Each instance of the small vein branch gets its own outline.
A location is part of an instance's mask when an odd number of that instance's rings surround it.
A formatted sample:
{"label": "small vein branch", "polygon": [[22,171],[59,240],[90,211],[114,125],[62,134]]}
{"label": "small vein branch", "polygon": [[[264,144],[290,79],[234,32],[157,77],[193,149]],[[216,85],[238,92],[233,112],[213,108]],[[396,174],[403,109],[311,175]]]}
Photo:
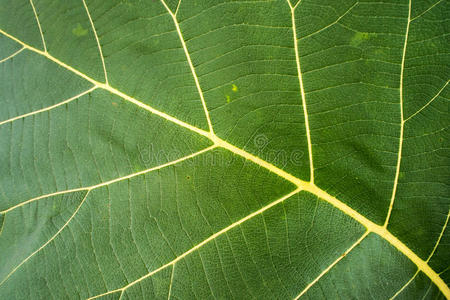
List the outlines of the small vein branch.
{"label": "small vein branch", "polygon": [[83,92],[68,99],[51,106],[46,107],[42,109],[21,115],[2,121],[0,121],[0,125],[1,125],[12,122],[16,120],[31,116],[37,114],[54,109],[55,108],[64,105],[73,101],[83,96],[84,95],[89,93],[96,89],[98,87],[93,87]]}
{"label": "small vein branch", "polygon": [[20,53],[24,50],[25,50],[25,47],[22,47],[22,48],[13,53],[7,57],[3,59],[0,60],[0,63],[2,63],[12,58]]}
{"label": "small vein branch", "polygon": [[212,124],[204,97],[203,92],[200,85],[199,80],[194,67],[188,50],[176,17],[176,14],[173,13],[167,5],[164,0],[160,0],[168,12],[172,19],[176,28],[176,30],[185,53],[186,58],[194,79],[196,87],[198,91],[204,111],[207,121],[210,133],[214,133]]}
{"label": "small vein branch", "polygon": [[0,283],[0,287],[4,282],[6,282],[9,277],[13,274],[25,263],[36,254],[39,252],[57,237],[67,226],[75,216],[78,212],[85,201],[89,193],[89,191],[87,191],[87,192],[83,199],[74,212],[66,222],[49,240],[36,250],[32,253],[13,269]]}
{"label": "small vein branch", "polygon": [[298,0],[298,2],[294,5],[292,5],[291,0],[287,0],[288,4],[292,10],[295,10],[299,5],[302,0]]}
{"label": "small vein branch", "polygon": [[179,0],[175,11],[174,14],[176,16],[178,12],[179,8],[181,4],[181,1],[183,0]]}
{"label": "small vein branch", "polygon": [[411,22],[421,17],[436,6],[442,2],[444,0],[440,0],[438,1],[432,5],[427,9],[415,17],[411,19]]}
{"label": "small vein branch", "polygon": [[30,0],[30,4],[32,7],[35,17],[40,33],[42,42],[44,48],[44,52],[47,52],[47,48],[43,33],[41,26],[36,9],[34,5],[33,0]]}
{"label": "small vein branch", "polygon": [[370,232],[371,231],[366,231],[361,237],[331,264],[318,275],[312,282],[307,285],[305,289],[300,292],[299,295],[294,298],[296,300],[303,296],[310,288],[314,285],[327,273],[340,261],[348,254],[358,245],[365,239]]}
{"label": "small vein branch", "polygon": [[176,264],[173,264],[172,267],[170,280],[169,287],[168,295],[167,299],[169,300],[171,297],[172,287],[174,278],[175,268]]}
{"label": "small vein branch", "polygon": [[105,83],[108,84],[108,80],[106,68],[103,54],[100,42],[99,41],[98,35],[96,30],[91,16],[87,5],[85,0],[82,0],[83,4],[90,22],[96,41],[99,53],[101,58],[104,74],[105,79]]}
{"label": "small vein branch", "polygon": [[430,99],[427,103],[414,113],[406,119],[405,118],[405,122],[409,120],[418,114],[432,103],[441,93],[447,86],[449,82],[449,79],[444,85],[438,92],[435,96]]}
{"label": "small vein branch", "polygon": [[413,276],[396,292],[390,299],[391,300],[395,299],[399,294],[401,294],[404,289],[416,278],[420,271],[418,269]]}
{"label": "small vein branch", "polygon": [[432,251],[426,261],[428,263],[434,254],[440,243],[446,229],[449,221],[450,213],[450,209],[449,212],[448,211],[447,216],[443,226],[440,234],[436,242]]}
{"label": "small vein branch", "polygon": [[299,40],[307,38],[317,34],[336,24],[349,13],[350,13],[353,8],[358,5],[358,2],[355,2],[348,10],[331,23],[320,29],[307,35],[301,37]]}

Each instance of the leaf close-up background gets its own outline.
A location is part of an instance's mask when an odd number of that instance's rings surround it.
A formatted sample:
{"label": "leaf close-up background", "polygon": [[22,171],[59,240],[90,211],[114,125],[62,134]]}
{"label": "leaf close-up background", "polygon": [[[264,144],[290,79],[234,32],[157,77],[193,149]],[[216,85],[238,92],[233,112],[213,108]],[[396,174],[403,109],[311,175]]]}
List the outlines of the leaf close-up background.
{"label": "leaf close-up background", "polygon": [[0,299],[449,299],[450,265],[450,147],[449,142],[450,2],[446,0],[163,0],[0,0]]}

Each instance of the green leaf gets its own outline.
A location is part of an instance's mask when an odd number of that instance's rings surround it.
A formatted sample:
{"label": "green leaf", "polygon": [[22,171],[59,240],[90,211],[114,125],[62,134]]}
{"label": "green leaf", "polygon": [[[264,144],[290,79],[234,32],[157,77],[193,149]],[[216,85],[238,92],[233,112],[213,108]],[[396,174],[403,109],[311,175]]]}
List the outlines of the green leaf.
{"label": "green leaf", "polygon": [[0,299],[207,299],[300,299],[389,299],[450,299],[450,236],[448,227],[450,212],[449,106],[450,51],[448,35],[450,2],[442,0],[392,0],[388,1],[322,0],[221,1],[193,0],[140,1],[136,0],[3,0],[0,9]]}

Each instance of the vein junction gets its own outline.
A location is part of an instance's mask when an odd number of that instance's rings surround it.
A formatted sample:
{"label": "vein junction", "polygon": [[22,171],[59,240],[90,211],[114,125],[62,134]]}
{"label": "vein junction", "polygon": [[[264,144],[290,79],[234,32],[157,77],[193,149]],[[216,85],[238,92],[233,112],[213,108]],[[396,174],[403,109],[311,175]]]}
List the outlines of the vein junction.
{"label": "vein junction", "polygon": [[[450,210],[447,215],[447,217],[443,227],[442,228],[440,235],[432,251],[428,257],[426,261],[428,263],[434,254],[437,248],[440,243],[442,237],[447,227],[450,215]],[[401,294],[404,289],[416,278],[420,271],[421,270],[417,270],[415,274],[411,277],[409,281],[404,284],[390,299],[394,299],[400,294]]]}
{"label": "vein junction", "polygon": [[[174,264],[181,259],[232,228],[257,215],[297,193],[301,191],[307,191],[326,201],[357,221],[365,227],[368,233],[375,233],[386,240],[411,260],[417,267],[421,271],[425,273],[442,292],[446,296],[450,299],[450,289],[435,271],[429,266],[427,262],[418,257],[415,253],[388,231],[386,227],[377,225],[344,203],[329,194],[315,185],[312,181],[306,182],[267,162],[219,138],[212,131],[208,132],[193,126],[165,113],[155,109],[112,87],[108,84],[98,82],[80,71],[68,65],[49,54],[48,52],[37,49],[29,45],[15,37],[0,29],[0,33],[10,38],[20,44],[25,48],[35,52],[45,57],[90,82],[97,88],[101,88],[119,96],[128,101],[167,120],[190,130],[208,138],[214,143],[214,147],[221,147],[254,163],[272,172],[296,185],[297,189],[246,217],[228,226],[192,248],[170,262],[122,288],[105,293],[94,297],[94,298],[124,290],[130,286],[148,277],[165,268]],[[24,202],[26,203],[47,197],[46,195]],[[80,188],[88,190],[100,186],[100,185],[87,188]],[[131,174],[127,178],[140,175],[138,174]],[[16,207],[14,207],[1,213],[5,213]],[[120,178],[112,181],[122,180],[126,178]],[[60,194],[65,192],[57,192]]]}
{"label": "vein junction", "polygon": [[[203,92],[200,86],[199,80],[194,67],[188,50],[176,17],[176,12],[174,13],[172,12],[165,2],[165,1],[161,0],[162,3],[166,10],[167,10],[173,21],[184,52],[195,82],[196,87],[198,91],[205,114],[210,132],[214,133],[212,123],[209,116],[209,112],[207,108],[205,99],[204,98]],[[178,10],[178,5],[177,8]]]}

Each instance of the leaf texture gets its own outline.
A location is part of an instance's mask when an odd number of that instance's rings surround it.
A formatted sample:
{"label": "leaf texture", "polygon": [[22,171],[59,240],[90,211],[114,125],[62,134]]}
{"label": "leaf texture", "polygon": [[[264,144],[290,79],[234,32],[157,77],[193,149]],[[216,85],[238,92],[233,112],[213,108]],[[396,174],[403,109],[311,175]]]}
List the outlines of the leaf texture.
{"label": "leaf texture", "polygon": [[4,0],[0,1],[0,241],[0,298],[5,299],[299,299],[437,299],[450,298],[450,236],[448,226],[450,213],[449,106],[450,91],[449,2],[442,0],[395,0],[373,1],[286,0],[248,1],[171,0],[151,1],[125,0]]}

